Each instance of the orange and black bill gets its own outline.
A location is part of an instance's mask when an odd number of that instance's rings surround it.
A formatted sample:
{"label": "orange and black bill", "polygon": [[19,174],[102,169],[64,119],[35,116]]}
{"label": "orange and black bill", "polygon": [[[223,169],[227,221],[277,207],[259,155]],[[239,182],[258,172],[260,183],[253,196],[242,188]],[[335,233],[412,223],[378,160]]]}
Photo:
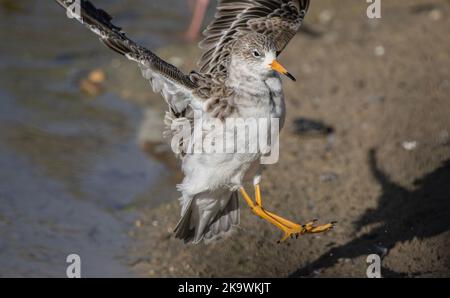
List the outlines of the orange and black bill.
{"label": "orange and black bill", "polygon": [[272,69],[276,71],[281,74],[285,75],[293,81],[296,81],[295,77],[288,72],[277,60],[274,60],[270,65]]}

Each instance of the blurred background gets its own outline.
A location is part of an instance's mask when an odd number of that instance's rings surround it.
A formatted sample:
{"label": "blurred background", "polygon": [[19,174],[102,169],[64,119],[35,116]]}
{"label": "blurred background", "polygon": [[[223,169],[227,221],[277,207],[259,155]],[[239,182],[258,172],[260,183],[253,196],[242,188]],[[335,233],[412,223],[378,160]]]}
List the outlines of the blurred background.
{"label": "blurred background", "polygon": [[[285,91],[288,110],[287,123],[281,139],[281,158],[279,163],[267,169],[263,178],[263,192],[269,209],[301,222],[317,217],[322,221],[337,220],[340,224],[331,233],[304,237],[278,246],[279,232],[258,219],[244,206],[241,226],[232,237],[223,242],[209,245],[187,246],[169,237],[180,213],[175,185],[181,181],[179,166],[162,135],[163,101],[141,77],[136,65],[106,49],[95,36],[74,20],[67,19],[64,10],[52,1],[0,0],[0,156],[0,277],[65,277],[66,256],[74,252],[82,257],[82,276],[150,276],[228,277],[273,276],[365,276],[367,254],[376,253],[383,257],[383,275],[395,277],[414,276],[450,276],[450,82],[449,0],[382,0],[382,19],[370,20],[366,17],[367,2],[362,0],[313,0],[303,28],[289,46],[280,59],[298,79],[297,83],[285,81]],[[196,46],[199,32],[213,18],[216,1],[194,0],[94,0],[95,5],[114,15],[114,23],[123,28],[131,38],[187,72],[194,68],[201,52]]]}

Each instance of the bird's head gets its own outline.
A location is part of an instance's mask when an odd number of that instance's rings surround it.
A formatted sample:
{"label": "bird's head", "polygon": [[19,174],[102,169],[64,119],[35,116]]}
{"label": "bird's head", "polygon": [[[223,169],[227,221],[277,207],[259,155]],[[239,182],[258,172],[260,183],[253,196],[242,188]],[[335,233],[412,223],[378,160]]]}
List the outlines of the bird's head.
{"label": "bird's head", "polygon": [[290,78],[291,80],[295,81],[295,79],[277,60],[277,54],[276,47],[272,40],[263,34],[255,33],[250,33],[237,40],[233,46],[231,53],[232,65],[239,71],[256,76],[266,77],[275,71]]}

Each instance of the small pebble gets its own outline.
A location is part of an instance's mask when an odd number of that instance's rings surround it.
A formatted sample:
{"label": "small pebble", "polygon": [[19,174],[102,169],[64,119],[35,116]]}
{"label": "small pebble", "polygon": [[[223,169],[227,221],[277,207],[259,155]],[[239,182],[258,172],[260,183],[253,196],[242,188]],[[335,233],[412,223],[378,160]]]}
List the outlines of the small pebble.
{"label": "small pebble", "polygon": [[406,150],[408,151],[412,151],[412,150],[416,149],[418,144],[417,141],[406,141],[402,143],[402,147]]}
{"label": "small pebble", "polygon": [[338,261],[340,263],[349,263],[351,260],[352,259],[346,258],[339,258]]}
{"label": "small pebble", "polygon": [[330,172],[331,173],[327,173],[320,175],[320,181],[323,182],[332,182],[337,180],[338,179],[338,175],[334,173]]}
{"label": "small pebble", "polygon": [[379,46],[376,46],[374,50],[374,54],[379,57],[384,56],[386,51],[385,52],[385,48],[381,45],[377,45]]}
{"label": "small pebble", "polygon": [[100,83],[104,82],[106,77],[105,73],[101,70],[100,69],[96,69],[92,71],[91,71],[88,76],[88,80],[94,83]]}
{"label": "small pebble", "polygon": [[100,94],[103,90],[103,89],[102,83],[105,81],[106,77],[105,73],[100,69],[95,69],[95,70],[90,71],[86,78],[83,78],[79,83],[79,87],[82,91],[91,96],[96,96]]}
{"label": "small pebble", "polygon": [[442,17],[442,12],[438,9],[434,9],[429,12],[429,16],[431,20],[436,21],[440,20]]}
{"label": "small pebble", "polygon": [[321,270],[314,270],[313,273],[314,276],[317,276],[321,274],[322,273]]}
{"label": "small pebble", "polygon": [[330,10],[324,10],[320,12],[318,17],[321,24],[326,24],[330,22],[333,18],[333,12]]}

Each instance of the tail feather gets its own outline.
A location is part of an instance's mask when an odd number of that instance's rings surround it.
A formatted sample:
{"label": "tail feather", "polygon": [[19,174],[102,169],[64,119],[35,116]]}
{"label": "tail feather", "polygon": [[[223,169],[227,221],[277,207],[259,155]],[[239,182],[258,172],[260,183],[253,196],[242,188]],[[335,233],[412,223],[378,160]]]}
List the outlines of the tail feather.
{"label": "tail feather", "polygon": [[[237,192],[226,192],[223,199],[227,200],[225,207],[220,209],[215,213],[213,209],[203,210],[193,203],[198,198],[194,197],[185,203],[189,205],[183,207],[184,212],[180,220],[174,230],[174,237],[184,240],[185,243],[191,242],[198,243],[202,240],[212,240],[231,230],[232,227],[239,224],[239,204]],[[214,201],[219,202],[221,198],[218,198]]]}
{"label": "tail feather", "polygon": [[193,200],[191,199],[185,207],[186,210],[181,212],[183,215],[177,224],[173,232],[175,237],[184,240],[185,243],[191,242],[193,240],[195,233],[195,229],[192,228],[190,222],[191,222],[192,210],[191,206]]}
{"label": "tail feather", "polygon": [[239,224],[240,215],[239,208],[239,204],[237,192],[233,192],[229,202],[225,209],[223,211],[211,225],[209,230],[204,234],[204,240],[211,240],[218,236],[222,233],[229,231],[231,227]]}

